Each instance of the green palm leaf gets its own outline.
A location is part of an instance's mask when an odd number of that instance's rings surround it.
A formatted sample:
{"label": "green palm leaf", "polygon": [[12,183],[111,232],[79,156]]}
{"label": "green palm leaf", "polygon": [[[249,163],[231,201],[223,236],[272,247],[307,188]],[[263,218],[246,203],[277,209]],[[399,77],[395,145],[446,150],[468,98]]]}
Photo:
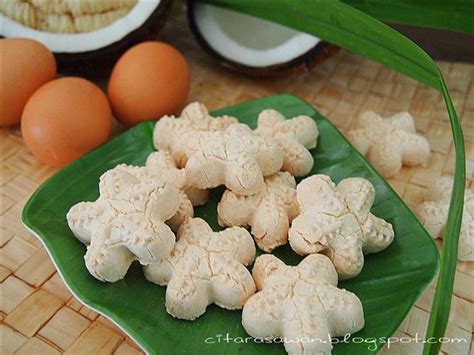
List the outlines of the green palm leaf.
{"label": "green palm leaf", "polygon": [[[205,2],[224,7],[282,24],[300,31],[312,34],[322,39],[381,63],[433,88],[442,92],[449,116],[456,153],[454,185],[443,246],[440,273],[426,336],[438,339],[443,336],[448,322],[457,256],[458,241],[462,217],[465,182],[465,156],[463,135],[456,112],[451,100],[442,75],[434,61],[420,48],[407,38],[369,15],[339,1],[325,0],[302,1],[298,0],[205,0]],[[429,9],[431,2],[416,14],[421,17],[427,12],[431,14],[429,23],[433,26],[438,23],[441,27],[448,26],[446,20],[439,20],[442,16],[462,19],[459,29],[471,31],[472,17],[467,16],[473,12],[472,8],[466,9],[470,2],[458,2],[463,6],[447,5],[441,6],[441,1],[434,1],[440,6]],[[380,1],[380,5],[370,1],[370,13],[376,14],[383,19],[396,18],[397,14],[383,16],[389,9],[380,10],[387,3]],[[425,353],[437,354],[441,344],[438,342],[425,345]],[[399,17],[410,11],[410,1],[396,2],[408,6]],[[361,8],[369,10],[369,2],[357,1]],[[395,13],[395,1],[388,1]],[[411,11],[416,10],[417,6],[412,4]],[[445,8],[449,13],[441,12]]]}
{"label": "green palm leaf", "polygon": [[392,23],[403,24],[443,29],[467,33],[474,34],[474,0],[452,0],[448,1],[444,0],[342,0],[343,2],[356,8],[382,21]]}

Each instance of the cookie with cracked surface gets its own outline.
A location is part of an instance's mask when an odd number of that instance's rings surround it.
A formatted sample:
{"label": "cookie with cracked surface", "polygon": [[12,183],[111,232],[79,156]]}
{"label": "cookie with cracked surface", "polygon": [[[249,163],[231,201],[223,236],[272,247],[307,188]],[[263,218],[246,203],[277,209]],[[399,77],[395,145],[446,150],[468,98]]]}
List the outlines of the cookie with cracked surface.
{"label": "cookie with cracked surface", "polygon": [[137,260],[143,264],[151,263],[166,257],[171,251],[175,243],[175,236],[169,226],[163,223],[174,215],[179,207],[179,192],[175,187],[158,179],[142,181],[119,168],[115,168],[104,173],[100,178],[99,187],[100,196],[95,202],[81,202],[73,206],[67,214],[67,220],[70,228],[75,236],[82,242],[87,245],[87,251],[85,255],[85,264],[90,273],[98,280],[112,282],[122,279],[133,261]]}
{"label": "cookie with cracked surface", "polygon": [[358,119],[357,125],[357,129],[348,132],[347,137],[355,147],[364,155],[365,155],[375,168],[386,178],[396,175],[401,170],[402,165],[413,166],[427,164],[430,156],[430,147],[426,138],[416,133],[415,123],[413,117],[407,112],[402,112],[395,115],[390,118],[384,118],[372,111],[368,111],[361,114]]}
{"label": "cookie with cracked surface", "polygon": [[[423,225],[434,239],[443,237],[445,227],[448,215],[453,182],[452,177],[441,176],[430,186],[426,195],[426,201],[419,205],[416,212]],[[464,205],[461,229],[459,237],[458,254],[458,259],[462,261],[474,261],[474,188],[465,189],[464,200]]]}
{"label": "cookie with cracked surface", "polygon": [[258,247],[266,252],[270,252],[279,246],[287,244],[288,240],[288,230],[291,222],[298,213],[299,210],[296,198],[296,183],[294,178],[289,172],[279,172],[274,175],[265,178],[264,188],[254,195],[246,196],[237,194],[229,190],[225,191],[218,205],[218,221],[221,226],[251,226],[251,232]]}
{"label": "cookie with cracked surface", "polygon": [[277,144],[272,140],[256,135],[246,124],[233,124],[223,131],[213,132],[189,132],[183,136],[183,142],[181,146],[188,158],[185,168],[187,177],[191,186],[202,189],[213,188],[224,184],[229,190],[242,195],[251,195],[256,193],[264,187],[264,177],[272,175],[279,171],[283,163],[283,156]]}
{"label": "cookie with cracked surface", "polygon": [[141,180],[148,179],[159,179],[176,187],[180,193],[180,204],[177,212],[171,219],[167,220],[167,223],[175,232],[183,222],[188,218],[192,218],[194,214],[193,206],[198,206],[207,202],[209,194],[207,190],[195,188],[189,185],[184,169],[179,169],[169,153],[165,151],[158,151],[150,154],[147,159],[145,166],[133,166],[125,164],[121,164],[116,167],[129,173]]}
{"label": "cookie with cracked surface", "polygon": [[342,180],[337,186],[328,175],[313,175],[300,182],[297,187],[297,197],[300,208],[300,214],[294,219],[289,231],[289,241],[293,250],[301,255],[317,253],[324,253],[332,260],[341,280],[358,276],[364,264],[364,254],[379,252],[388,247],[393,240],[394,236],[392,225],[382,219],[375,216],[370,212],[375,196],[375,190],[373,186],[368,180],[361,178],[349,178]]}
{"label": "cookie with cracked surface", "polygon": [[329,354],[332,348],[331,337],[343,336],[357,332],[364,327],[364,317],[362,304],[356,295],[343,289],[337,287],[338,277],[333,265],[327,257],[319,254],[308,255],[296,266],[288,266],[273,255],[267,254],[257,257],[252,272],[258,292],[248,299],[243,309],[242,316],[242,325],[250,336],[267,339],[281,338],[285,340],[284,346],[287,352],[294,355],[305,354]]}
{"label": "cookie with cracked surface", "polygon": [[209,115],[208,111],[204,105],[198,102],[194,102],[185,107],[179,117],[169,116],[165,116],[158,120],[154,127],[153,140],[155,148],[168,151],[171,155],[179,167],[184,167],[188,158],[185,151],[181,147],[184,140],[183,136],[186,132],[193,131],[208,132],[224,130],[232,124],[238,123],[237,119],[229,116],[213,117]]}
{"label": "cookie with cracked surface", "polygon": [[178,240],[169,257],[160,261],[144,267],[145,277],[150,281],[160,285],[167,285],[166,296],[166,311],[177,319],[193,320],[205,313],[207,306],[213,303],[225,309],[241,309],[245,302],[255,291],[255,285],[251,275],[245,266],[253,262],[256,252],[253,240],[250,235],[244,228],[236,227],[226,229],[220,232],[214,232],[206,222],[199,218],[187,219],[180,228],[177,235]]}
{"label": "cookie with cracked surface", "polygon": [[316,122],[311,117],[303,115],[297,116],[287,120],[282,114],[272,109],[268,109],[261,112],[258,117],[258,126],[255,132],[260,135],[275,140],[278,144],[284,156],[282,170],[290,173],[294,176],[303,176],[308,174],[314,166],[314,160],[309,150],[316,147],[319,134]]}

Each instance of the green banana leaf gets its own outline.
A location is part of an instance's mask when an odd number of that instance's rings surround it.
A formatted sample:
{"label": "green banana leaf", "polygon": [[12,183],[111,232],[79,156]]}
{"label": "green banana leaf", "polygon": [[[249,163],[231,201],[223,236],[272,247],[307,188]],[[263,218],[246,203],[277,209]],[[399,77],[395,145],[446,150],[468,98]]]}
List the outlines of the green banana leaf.
{"label": "green banana leaf", "polygon": [[[139,264],[134,264],[125,279],[113,284],[99,282],[89,274],[84,264],[85,246],[80,243],[69,230],[65,216],[70,207],[80,201],[98,198],[98,179],[102,173],[120,163],[143,165],[149,153],[153,151],[152,139],[153,123],[149,122],[132,128],[118,137],[72,163],[45,182],[28,201],[23,212],[23,222],[45,245],[60,274],[71,291],[80,301],[110,318],[137,341],[145,350],[152,354],[285,354],[282,344],[258,344],[251,341],[243,345],[242,340],[248,337],[241,325],[241,311],[227,311],[211,305],[205,314],[193,322],[176,320],[165,312],[165,288],[146,282]],[[433,279],[438,265],[437,249],[431,238],[408,208],[388,184],[350,144],[332,124],[301,99],[288,95],[279,95],[252,101],[215,112],[218,115],[229,114],[255,129],[257,115],[263,109],[274,108],[289,118],[301,114],[309,115],[316,120],[320,133],[319,145],[312,152],[316,162],[312,172],[328,174],[336,181],[352,176],[366,177],[374,184],[377,196],[371,212],[393,224],[396,236],[394,242],[383,252],[367,256],[364,268],[359,276],[351,280],[340,282],[340,286],[356,293],[362,301],[366,323],[365,328],[355,335],[355,341],[339,339],[339,343],[334,345],[334,354],[375,354],[396,330],[416,300]],[[216,207],[223,189],[212,190],[210,202],[196,209],[195,215],[204,218],[214,230],[221,230],[217,223]],[[302,259],[286,245],[273,252],[288,264],[296,264]],[[226,334],[238,341],[225,341]]]}
{"label": "green banana leaf", "polygon": [[[465,182],[465,157],[463,133],[454,107],[442,75],[434,61],[417,45],[396,31],[369,15],[339,1],[331,0],[258,0],[202,0],[208,3],[224,7],[275,22],[300,31],[312,34],[322,39],[381,63],[437,90],[443,94],[451,125],[455,149],[455,166],[454,183],[442,251],[441,267],[427,332],[426,339],[440,339],[444,334],[448,321],[457,260],[458,241],[462,218]],[[472,13],[472,8],[465,11],[466,6],[452,7],[445,6],[449,13],[442,12],[443,16],[457,18]],[[438,340],[425,344],[424,354],[438,354],[441,344]],[[381,13],[389,12],[390,8],[385,9],[385,1],[380,1],[379,9],[372,2],[371,11]],[[441,7],[433,7],[432,10],[426,9],[420,10],[415,13],[421,17],[427,12],[432,13]],[[469,23],[464,22],[467,26],[472,25],[472,15]],[[408,1],[402,2],[408,6]]]}
{"label": "green banana leaf", "polygon": [[449,30],[470,34],[474,34],[474,0],[343,0],[341,1],[356,8],[382,21],[390,23],[403,24]]}

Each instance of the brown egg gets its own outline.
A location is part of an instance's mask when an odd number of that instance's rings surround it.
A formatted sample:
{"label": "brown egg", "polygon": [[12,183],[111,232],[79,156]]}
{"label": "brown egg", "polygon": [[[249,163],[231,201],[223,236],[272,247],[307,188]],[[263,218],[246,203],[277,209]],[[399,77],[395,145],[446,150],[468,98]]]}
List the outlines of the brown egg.
{"label": "brown egg", "polygon": [[84,79],[72,77],[66,77],[49,82],[36,91],[27,103],[22,116],[21,129],[25,143],[38,159],[50,165],[62,166],[76,159],[109,139],[111,131],[111,109],[106,96],[99,88],[92,83]]}
{"label": "brown egg", "polygon": [[187,62],[184,58],[176,49],[165,43],[153,41],[155,42],[144,42],[129,49],[117,62],[112,72],[108,87],[108,94],[114,114],[119,121],[129,126],[145,121],[158,119],[165,114],[178,114],[183,107],[189,91],[190,83],[190,74]]}
{"label": "brown egg", "polygon": [[0,39],[0,86],[2,90],[0,97],[0,126],[5,126],[19,123],[21,118],[22,112],[26,103],[33,93],[41,86],[55,77],[56,73],[56,63],[53,55],[45,46],[38,42],[33,40],[20,38]]}

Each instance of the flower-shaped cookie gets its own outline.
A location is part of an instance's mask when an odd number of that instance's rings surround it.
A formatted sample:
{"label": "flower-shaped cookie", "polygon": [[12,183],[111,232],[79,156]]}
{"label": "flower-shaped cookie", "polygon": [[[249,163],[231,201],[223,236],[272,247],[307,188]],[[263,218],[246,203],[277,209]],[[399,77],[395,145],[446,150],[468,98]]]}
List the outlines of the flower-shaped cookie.
{"label": "flower-shaped cookie", "polygon": [[302,115],[287,120],[282,114],[275,110],[271,109],[267,109],[260,113],[258,119],[258,127],[254,132],[262,136],[274,139],[278,144],[284,155],[284,158],[282,170],[290,172],[294,176],[304,176],[310,172],[314,163],[312,155],[308,150],[316,147],[319,132],[316,123],[311,117]]}
{"label": "flower-shaped cookie", "polygon": [[210,132],[194,131],[184,134],[181,147],[188,157],[185,168],[188,181],[191,186],[202,189],[212,188],[223,184],[230,190],[243,195],[249,195],[257,193],[264,185],[264,177],[271,175],[279,171],[283,163],[283,156],[278,146],[274,141],[257,135],[246,124],[233,124],[223,131]]}
{"label": "flower-shaped cookie", "polygon": [[296,198],[296,185],[295,180],[291,174],[287,172],[279,172],[274,175],[265,178],[265,184],[262,190],[253,195],[246,196],[237,194],[229,190],[225,191],[218,206],[218,217],[220,226],[251,226],[251,232],[259,248],[267,252],[270,252],[277,247],[288,243],[288,229],[291,222],[298,213],[298,204]]}
{"label": "flower-shaped cookie", "polygon": [[208,191],[192,187],[189,185],[185,175],[185,170],[177,168],[176,164],[169,153],[165,151],[158,151],[150,154],[147,159],[145,166],[134,166],[123,164],[118,165],[116,168],[127,172],[135,176],[140,180],[153,179],[159,179],[176,187],[180,192],[180,205],[178,210],[174,216],[166,222],[175,232],[185,220],[193,217],[193,206],[198,206],[207,202],[208,198]]}
{"label": "flower-shaped cookie", "polygon": [[175,235],[164,222],[175,214],[179,206],[179,194],[176,188],[158,179],[142,181],[128,173],[118,168],[107,171],[101,176],[99,185],[100,197],[95,202],[82,202],[75,205],[68,211],[67,218],[69,226],[76,237],[82,242],[88,245],[85,257],[86,267],[93,276],[102,281],[114,282],[123,278],[132,262],[136,260],[143,264],[154,262],[167,256],[171,251],[175,243]]}
{"label": "flower-shaped cookie", "polygon": [[367,111],[360,115],[357,125],[357,129],[350,131],[347,136],[352,143],[372,164],[386,178],[391,177],[398,173],[403,165],[413,166],[427,164],[430,154],[430,147],[428,142],[423,136],[416,134],[415,124],[412,116],[407,112],[401,112],[388,119],[384,119],[379,115],[372,111]]}
{"label": "flower-shaped cookie", "polygon": [[236,227],[226,229],[220,232],[214,232],[205,221],[199,218],[187,219],[180,228],[177,235],[178,240],[170,256],[163,260],[144,267],[145,276],[149,280],[160,285],[167,285],[166,296],[166,308],[168,313],[179,319],[193,320],[204,313],[208,305],[213,303],[225,309],[241,309],[245,302],[255,291],[255,285],[251,275],[244,265],[248,265],[254,261],[256,251],[253,240],[250,235],[244,228]]}
{"label": "flower-shaped cookie", "polygon": [[300,208],[300,214],[295,218],[289,231],[289,241],[293,250],[299,254],[303,255],[322,252],[330,257],[341,279],[351,278],[359,274],[364,264],[364,258],[363,253],[374,253],[383,250],[394,240],[393,226],[369,212],[375,197],[375,190],[373,186],[368,180],[361,178],[348,178],[343,180],[336,186],[328,175],[314,175],[303,180],[297,187],[297,197]]}
{"label": "flower-shaped cookie", "polygon": [[224,116],[216,118],[210,116],[205,106],[199,102],[194,102],[185,107],[182,112],[180,117],[168,116],[162,117],[155,125],[153,138],[154,146],[158,149],[169,151],[179,167],[184,167],[187,157],[181,148],[183,140],[183,134],[191,130],[203,131],[208,132],[225,130],[229,125],[237,123],[237,119],[229,116]]}
{"label": "flower-shaped cookie", "polygon": [[[428,190],[426,197],[427,202],[422,203],[417,209],[417,214],[425,228],[426,228],[433,238],[441,238],[443,235],[448,213],[453,183],[453,179],[445,176],[437,179],[434,183]],[[474,189],[470,188],[465,190],[463,214],[458,249],[458,259],[464,261],[474,261]]]}
{"label": "flower-shaped cookie", "polygon": [[329,354],[332,348],[331,337],[336,337],[354,333],[364,328],[364,316],[361,302],[355,294],[342,289],[337,288],[338,277],[333,265],[327,257],[319,254],[311,255],[302,260],[298,266],[288,266],[273,255],[268,254],[257,257],[252,273],[259,292],[249,298],[243,309],[242,318],[242,324],[249,335],[263,339],[271,339],[280,338],[284,340],[284,345],[287,352],[294,355],[313,354]]}

